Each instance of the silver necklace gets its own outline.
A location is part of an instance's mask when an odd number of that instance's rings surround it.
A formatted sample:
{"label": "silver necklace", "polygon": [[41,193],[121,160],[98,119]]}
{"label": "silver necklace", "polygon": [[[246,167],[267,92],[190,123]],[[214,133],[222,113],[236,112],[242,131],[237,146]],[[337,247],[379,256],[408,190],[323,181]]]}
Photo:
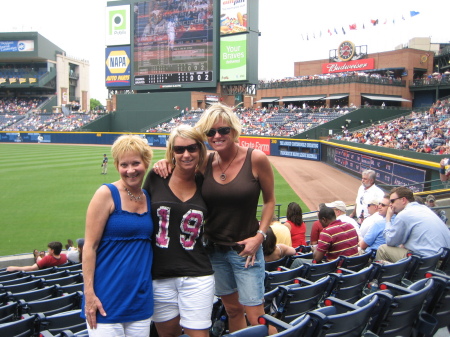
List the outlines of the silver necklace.
{"label": "silver necklace", "polygon": [[140,195],[136,196],[130,191],[129,191],[127,187],[124,187],[125,190],[130,198],[131,201],[139,202],[140,201],[143,194],[142,190],[141,189]]}
{"label": "silver necklace", "polygon": [[228,165],[225,170],[222,170],[222,169],[219,162],[219,156],[218,154],[217,159],[218,165],[219,167],[222,172],[220,175],[220,180],[225,181],[227,177],[225,173],[231,165],[233,161],[234,161],[237,156],[239,148],[237,147],[236,153],[234,157],[230,163]]}

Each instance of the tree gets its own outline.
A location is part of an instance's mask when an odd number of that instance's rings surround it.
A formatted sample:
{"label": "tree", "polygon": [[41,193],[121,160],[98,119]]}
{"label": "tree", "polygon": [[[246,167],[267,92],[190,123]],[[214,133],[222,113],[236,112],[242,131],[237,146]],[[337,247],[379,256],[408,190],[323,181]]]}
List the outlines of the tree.
{"label": "tree", "polygon": [[92,98],[90,100],[90,110],[104,110],[104,106],[96,99]]}

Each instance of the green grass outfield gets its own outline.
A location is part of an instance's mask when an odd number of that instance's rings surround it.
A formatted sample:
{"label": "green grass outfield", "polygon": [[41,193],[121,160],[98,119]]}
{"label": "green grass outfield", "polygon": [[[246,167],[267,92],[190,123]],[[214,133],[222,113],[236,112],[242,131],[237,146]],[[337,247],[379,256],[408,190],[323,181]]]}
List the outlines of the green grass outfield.
{"label": "green grass outfield", "polygon": [[[30,252],[34,249],[46,250],[46,244],[51,241],[61,241],[64,245],[69,238],[73,240],[84,236],[85,212],[93,194],[100,185],[118,180],[119,176],[114,166],[109,146],[72,145],[8,143],[0,145],[0,227],[1,231],[0,256]],[[277,204],[281,204],[281,216],[285,215],[287,205],[292,201],[298,201],[305,213],[309,210],[279,173],[274,168],[275,176],[275,189]],[[105,152],[109,158],[108,175],[100,175],[102,158]],[[154,150],[154,162],[164,157],[164,150]]]}

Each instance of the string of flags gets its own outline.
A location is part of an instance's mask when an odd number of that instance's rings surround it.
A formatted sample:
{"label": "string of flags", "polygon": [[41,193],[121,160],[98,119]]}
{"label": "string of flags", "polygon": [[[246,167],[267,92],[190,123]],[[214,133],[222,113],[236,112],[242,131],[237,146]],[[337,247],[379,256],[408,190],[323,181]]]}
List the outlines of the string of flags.
{"label": "string of flags", "polygon": [[[347,26],[342,26],[341,29],[334,28],[332,29],[330,28],[324,33],[329,36],[341,34],[345,35],[348,31],[363,30],[370,27],[374,27],[381,24],[386,24],[390,23],[395,24],[397,19],[393,18],[394,19],[386,19],[382,20],[378,19],[372,19],[367,22],[359,24],[355,23],[349,24],[347,29]],[[301,36],[303,40],[308,40],[311,38],[315,39],[322,37],[322,30],[319,30],[316,37],[316,32],[310,33],[302,33]],[[409,17],[404,15],[401,16],[401,22],[409,18],[416,16],[420,14],[420,12],[414,11],[409,11]]]}

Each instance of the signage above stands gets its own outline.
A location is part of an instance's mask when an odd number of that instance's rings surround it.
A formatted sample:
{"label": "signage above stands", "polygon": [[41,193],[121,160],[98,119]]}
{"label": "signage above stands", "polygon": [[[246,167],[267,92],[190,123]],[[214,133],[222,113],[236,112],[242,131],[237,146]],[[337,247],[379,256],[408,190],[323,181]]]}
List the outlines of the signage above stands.
{"label": "signage above stands", "polygon": [[344,62],[337,62],[322,64],[322,74],[332,73],[336,73],[354,71],[367,70],[374,69],[374,58],[364,59],[352,61]]}

